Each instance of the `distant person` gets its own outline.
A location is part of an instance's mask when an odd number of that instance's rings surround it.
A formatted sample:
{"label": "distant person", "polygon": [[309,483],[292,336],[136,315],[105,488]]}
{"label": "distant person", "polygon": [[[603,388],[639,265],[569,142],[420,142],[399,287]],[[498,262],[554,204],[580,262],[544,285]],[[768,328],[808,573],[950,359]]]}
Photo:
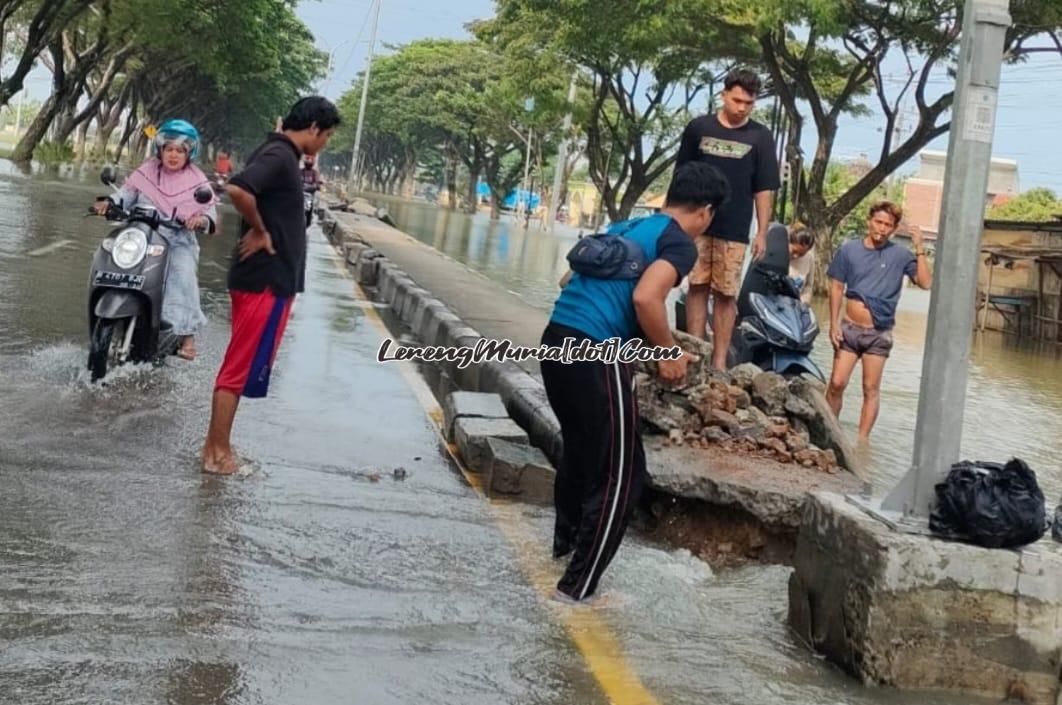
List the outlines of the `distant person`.
{"label": "distant person", "polygon": [[315,155],[324,148],[340,123],[339,111],[324,97],[308,97],[297,102],[283,120],[280,131],[268,134],[265,141],[250,154],[244,170],[231,178],[227,186],[228,195],[242,218],[241,237],[233,254],[228,279],[232,309],[232,335],[215,384],[209,429],[203,450],[203,472],[226,475],[238,472],[239,460],[230,443],[231,431],[240,397],[259,398],[267,395],[271,368],[281,340],[294,297],[304,289],[306,250],[303,183],[299,165],[302,154]]}
{"label": "distant person", "polygon": [[222,180],[226,180],[232,172],[232,164],[228,153],[223,151],[218,153],[215,163],[215,172]]}
{"label": "distant person", "polygon": [[789,275],[794,281],[800,291],[801,301],[810,304],[812,297],[812,281],[815,263],[815,255],[814,250],[815,238],[814,233],[801,223],[794,223],[789,229],[789,252],[790,256]]}
{"label": "distant person", "polygon": [[[892,348],[896,309],[906,276],[922,289],[929,289],[932,283],[932,274],[926,257],[921,230],[916,225],[909,228],[913,246],[913,252],[891,241],[902,220],[902,209],[894,203],[882,200],[870,207],[866,238],[845,242],[838,251],[827,272],[830,282],[830,337],[836,351],[826,397],[836,416],[841,412],[844,393],[856,365],[861,359],[863,367],[863,403],[859,424],[859,440],[867,440],[879,413],[881,381],[885,364]],[[842,299],[846,302],[842,313]]]}
{"label": "distant person", "polygon": [[781,184],[773,137],[767,128],[750,117],[761,89],[761,81],[755,73],[746,69],[736,69],[725,76],[721,111],[696,118],[685,127],[676,159],[676,167],[692,161],[702,161],[722,171],[730,186],[730,198],[718,210],[707,233],[698,238],[699,260],[690,275],[686,306],[686,331],[700,338],[705,338],[709,295],[714,297],[712,325],[714,343],[713,366],[724,370],[737,313],[736,301],[754,207],[757,221],[757,230],[752,245],[752,257],[759,258],[766,249],[766,237],[771,214],[773,193]]}
{"label": "distant person", "polygon": [[[553,543],[554,558],[572,557],[557,587],[557,598],[563,601],[581,601],[591,597],[620,544],[644,482],[645,458],[638,430],[638,415],[630,365],[594,361],[562,362],[542,361],[541,370],[549,403],[560,422],[564,453],[555,481],[556,520]],[[637,243],[650,263],[639,279],[603,279],[569,272],[562,281],[562,289],[542,338],[542,345],[562,347],[565,339],[599,341],[642,338],[650,345],[669,348],[675,346],[665,304],[667,295],[693,267],[697,256],[693,240],[706,230],[728,189],[720,172],[706,164],[693,163],[676,168],[662,213],[614,225],[610,230]],[[670,384],[684,379],[689,358],[685,354],[677,360],[658,362],[659,377]]]}
{"label": "distant person", "polygon": [[322,180],[319,172],[316,167],[316,155],[308,154],[303,155],[301,172],[303,187],[304,191],[315,193],[321,188]]}

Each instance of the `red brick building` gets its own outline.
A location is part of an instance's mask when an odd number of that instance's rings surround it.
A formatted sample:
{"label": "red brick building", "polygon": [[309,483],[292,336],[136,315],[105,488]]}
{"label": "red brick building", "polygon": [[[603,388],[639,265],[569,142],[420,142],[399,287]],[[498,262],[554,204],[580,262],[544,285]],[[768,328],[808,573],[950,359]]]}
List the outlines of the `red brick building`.
{"label": "red brick building", "polygon": [[[946,152],[925,150],[920,153],[920,169],[914,176],[908,178],[904,187],[904,208],[907,220],[921,228],[928,238],[935,239],[941,215]],[[1019,193],[1018,165],[1016,161],[1005,159],[992,159],[985,208],[1007,201]]]}

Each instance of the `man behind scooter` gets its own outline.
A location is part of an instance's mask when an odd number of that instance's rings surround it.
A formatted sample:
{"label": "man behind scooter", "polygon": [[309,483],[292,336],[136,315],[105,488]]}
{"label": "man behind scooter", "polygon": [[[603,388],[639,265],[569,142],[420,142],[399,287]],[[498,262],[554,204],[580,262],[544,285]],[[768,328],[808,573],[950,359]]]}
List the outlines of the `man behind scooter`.
{"label": "man behind scooter", "polygon": [[[620,545],[632,508],[638,500],[645,471],[645,457],[637,430],[638,412],[633,390],[631,368],[626,364],[583,361],[566,364],[543,360],[541,370],[549,402],[561,425],[564,453],[555,484],[556,519],[553,549],[556,558],[572,553],[571,561],[557,588],[557,599],[580,601],[593,596],[601,576]],[[662,212],[630,223],[617,223],[610,229],[639,244],[650,263],[639,279],[598,279],[576,273],[568,275],[542,338],[543,346],[563,346],[565,338],[595,341],[642,338],[650,345],[668,348],[675,346],[665,306],[666,295],[690,272],[698,256],[694,239],[705,231],[719,205],[724,201],[729,188],[722,174],[709,164],[694,162],[676,168]],[[665,382],[676,383],[685,377],[688,359],[685,355],[674,361],[659,361],[658,373]]]}
{"label": "man behind scooter", "polygon": [[228,475],[237,472],[240,463],[230,444],[231,431],[240,396],[259,398],[267,395],[270,372],[295,295],[303,290],[306,253],[303,184],[299,163],[302,154],[315,154],[324,148],[341,120],[336,106],[323,97],[308,97],[297,102],[282,123],[280,132],[273,132],[248,158],[246,168],[229,181],[226,192],[243,219],[242,234],[234,253],[228,281],[232,303],[232,336],[216,381],[209,428],[203,451],[203,472]]}
{"label": "man behind scooter", "polygon": [[[864,239],[847,241],[838,251],[827,272],[830,281],[830,338],[836,350],[826,398],[835,414],[840,415],[845,390],[856,365],[861,359],[863,366],[863,403],[859,425],[859,437],[862,442],[867,439],[878,415],[880,403],[880,387],[885,364],[893,345],[892,329],[895,322],[895,313],[906,275],[923,290],[931,288],[932,276],[923,244],[923,235],[917,226],[910,228],[914,253],[890,241],[902,221],[902,208],[890,202],[882,201],[871,206],[867,223],[868,233]],[[847,299],[842,315],[842,302]]]}

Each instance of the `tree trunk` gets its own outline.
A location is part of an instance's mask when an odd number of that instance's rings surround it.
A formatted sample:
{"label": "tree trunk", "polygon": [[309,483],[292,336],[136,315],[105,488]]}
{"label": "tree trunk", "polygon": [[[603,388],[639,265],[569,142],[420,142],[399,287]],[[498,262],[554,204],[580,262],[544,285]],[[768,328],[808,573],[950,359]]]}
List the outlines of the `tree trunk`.
{"label": "tree trunk", "polygon": [[449,197],[447,207],[450,210],[456,210],[458,206],[457,168],[458,169],[457,161],[451,154],[445,165],[445,180],[447,185]]}
{"label": "tree trunk", "polygon": [[130,159],[133,163],[145,158],[149,138],[145,133],[143,128],[150,123],[144,122],[137,131],[135,138],[132,143]]}
{"label": "tree trunk", "polygon": [[78,128],[77,137],[75,144],[75,160],[80,163],[85,161],[86,151],[87,133],[92,121],[93,120],[84,120]]}
{"label": "tree trunk", "polygon": [[123,129],[122,135],[116,148],[114,158],[115,163],[120,163],[123,154],[128,145],[130,140],[140,124],[137,119],[137,108],[135,103],[130,109],[126,119],[126,123]]}
{"label": "tree trunk", "polygon": [[415,196],[416,182],[415,178],[416,168],[415,161],[405,167],[403,173],[402,188],[401,193],[401,197],[408,200],[412,200]]}
{"label": "tree trunk", "polygon": [[475,214],[478,209],[478,197],[477,188],[481,170],[480,165],[474,165],[469,171],[469,181],[467,185],[465,212],[469,214]]}
{"label": "tree trunk", "polygon": [[404,152],[402,176],[401,196],[406,199],[412,200],[415,196],[416,182],[417,158],[416,151],[406,146]]}
{"label": "tree trunk", "polygon": [[18,164],[27,164],[32,161],[33,155],[36,148],[44,138],[58,110],[56,98],[53,94],[46,101],[12,152],[10,160]]}
{"label": "tree trunk", "polygon": [[105,161],[107,157],[107,147],[114,132],[117,127],[118,121],[116,120],[112,122],[105,119],[103,122],[97,120],[97,126],[92,153],[92,159],[96,161]]}
{"label": "tree trunk", "polygon": [[492,188],[490,199],[490,217],[492,221],[496,221],[500,220],[501,210],[501,205],[502,197],[499,197]]}

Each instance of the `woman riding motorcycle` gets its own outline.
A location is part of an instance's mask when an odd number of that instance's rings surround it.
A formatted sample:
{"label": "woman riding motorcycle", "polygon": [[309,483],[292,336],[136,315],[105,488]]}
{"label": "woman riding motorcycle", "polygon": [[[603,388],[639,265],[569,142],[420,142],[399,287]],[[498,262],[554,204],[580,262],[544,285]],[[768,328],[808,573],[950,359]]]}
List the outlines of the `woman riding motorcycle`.
{"label": "woman riding motorcycle", "polygon": [[[185,228],[178,230],[166,228],[165,235],[170,247],[168,271],[161,315],[163,322],[170,325],[181,341],[177,354],[183,359],[192,360],[197,356],[194,335],[206,319],[201,309],[197,272],[200,249],[195,231],[215,232],[217,220],[216,200],[202,205],[194,200],[194,192],[203,185],[209,187],[209,181],[202,171],[192,163],[199,150],[200,140],[199,133],[193,125],[183,120],[168,120],[160,126],[154,140],[155,155],[128,176],[119,192],[109,198],[127,211],[136,206],[152,206],[165,218],[176,217],[184,221]],[[108,203],[103,201],[96,204],[95,211],[101,215],[106,212]]]}

